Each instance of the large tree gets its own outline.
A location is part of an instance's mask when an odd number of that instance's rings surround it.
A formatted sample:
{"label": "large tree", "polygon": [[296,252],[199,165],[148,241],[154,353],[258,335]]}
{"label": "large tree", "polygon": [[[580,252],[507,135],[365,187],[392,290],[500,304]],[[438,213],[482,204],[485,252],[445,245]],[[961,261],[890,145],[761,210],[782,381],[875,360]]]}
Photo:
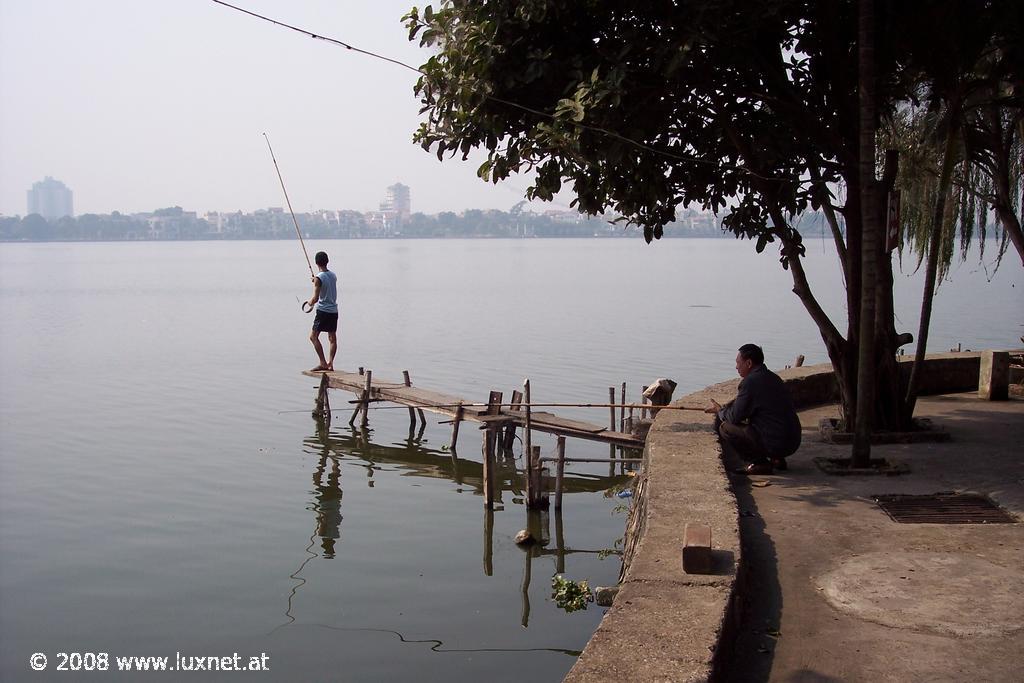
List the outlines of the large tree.
{"label": "large tree", "polygon": [[[754,239],[758,252],[777,240],[782,265],[792,273],[793,290],[816,323],[835,370],[848,423],[857,419],[858,351],[863,329],[870,335],[870,367],[860,376],[878,380],[872,418],[877,428],[896,427],[900,421],[901,388],[894,353],[901,340],[893,323],[891,262],[874,236],[883,220],[886,194],[896,178],[896,155],[877,155],[871,134],[862,140],[862,126],[894,111],[914,88],[903,65],[911,48],[903,33],[927,31],[931,6],[910,8],[890,0],[864,0],[872,11],[859,28],[874,41],[867,81],[873,109],[863,121],[858,78],[863,74],[858,42],[859,3],[853,1],[743,0],[592,0],[582,3],[553,0],[489,1],[450,0],[437,8],[413,9],[406,19],[411,38],[435,49],[416,87],[427,116],[415,138],[440,158],[484,147],[488,156],[479,173],[494,183],[527,169],[536,172],[527,196],[549,200],[568,182],[579,210],[593,214],[611,210],[643,228],[646,239],[658,238],[679,209],[692,204],[724,214],[723,226],[739,237]],[[847,288],[845,333],[827,316],[814,295],[803,268],[804,245],[792,218],[808,208],[821,208],[831,222]],[[866,311],[874,319],[861,326],[863,294],[874,291]],[[967,3],[983,13],[986,3]]]}
{"label": "large tree", "polygon": [[[921,33],[909,34],[908,39],[921,41],[911,49],[907,68],[916,75],[917,96],[886,121],[883,137],[888,145],[900,149],[901,167],[897,182],[903,198],[902,223],[907,243],[918,253],[918,265],[925,264],[925,281],[915,358],[905,397],[904,416],[913,413],[928,337],[933,297],[938,283],[952,263],[959,237],[961,258],[966,258],[969,246],[977,239],[979,258],[985,258],[987,233],[994,232],[997,240],[996,268],[1010,242],[1024,261],[1024,243],[1019,216],[1020,197],[1024,189],[1024,146],[1024,34],[1024,6],[1020,3],[998,3],[988,13],[976,14],[974,6],[957,3],[941,3],[942,13],[932,13],[934,33],[930,36]],[[940,50],[932,50],[935,34],[959,36]],[[988,229],[990,213],[995,215],[994,231]]]}

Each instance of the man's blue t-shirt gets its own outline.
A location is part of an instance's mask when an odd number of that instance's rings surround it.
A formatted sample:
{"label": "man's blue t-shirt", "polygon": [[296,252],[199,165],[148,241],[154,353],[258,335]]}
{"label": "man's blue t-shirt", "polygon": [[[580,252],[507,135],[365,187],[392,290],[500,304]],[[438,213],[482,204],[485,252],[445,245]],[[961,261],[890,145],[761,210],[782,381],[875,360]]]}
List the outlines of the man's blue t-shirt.
{"label": "man's blue t-shirt", "polygon": [[322,311],[326,313],[338,313],[337,294],[337,275],[329,270],[318,272],[317,276],[320,280],[321,284],[318,301],[316,307],[317,311]]}

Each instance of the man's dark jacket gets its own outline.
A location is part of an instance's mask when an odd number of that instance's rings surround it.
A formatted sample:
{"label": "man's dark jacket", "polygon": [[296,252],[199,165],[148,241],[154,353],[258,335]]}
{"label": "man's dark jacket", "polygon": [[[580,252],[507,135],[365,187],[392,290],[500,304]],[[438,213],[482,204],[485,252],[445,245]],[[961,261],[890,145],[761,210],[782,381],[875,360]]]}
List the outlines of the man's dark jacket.
{"label": "man's dark jacket", "polygon": [[780,377],[762,364],[756,367],[740,382],[737,396],[733,403],[719,412],[720,420],[736,424],[749,422],[758,435],[764,447],[772,456],[781,457],[788,456],[797,450],[801,441],[801,426],[789,393]]}

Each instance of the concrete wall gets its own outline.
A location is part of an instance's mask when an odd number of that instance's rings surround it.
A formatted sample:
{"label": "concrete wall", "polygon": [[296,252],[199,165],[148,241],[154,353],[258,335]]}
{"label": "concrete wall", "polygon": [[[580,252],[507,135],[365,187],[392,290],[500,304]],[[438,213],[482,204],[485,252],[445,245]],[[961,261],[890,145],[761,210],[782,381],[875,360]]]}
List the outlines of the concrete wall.
{"label": "concrete wall", "polygon": [[[661,411],[652,427],[645,448],[645,461],[627,528],[624,575],[616,599],[565,680],[570,682],[645,681],[713,681],[719,659],[729,657],[730,631],[738,621],[736,593],[742,571],[737,505],[722,463],[718,438],[711,432],[713,417],[698,411]],[[929,355],[921,393],[944,393],[977,390],[981,354],[968,352]],[[835,401],[838,393],[830,364],[781,370],[798,408]],[[713,575],[690,575],[683,572],[681,561],[684,525],[689,522],[711,525],[717,568]],[[739,378],[705,388],[676,401],[675,405],[704,406],[713,398],[722,404],[735,397]],[[904,358],[903,370],[909,371],[910,358]]]}

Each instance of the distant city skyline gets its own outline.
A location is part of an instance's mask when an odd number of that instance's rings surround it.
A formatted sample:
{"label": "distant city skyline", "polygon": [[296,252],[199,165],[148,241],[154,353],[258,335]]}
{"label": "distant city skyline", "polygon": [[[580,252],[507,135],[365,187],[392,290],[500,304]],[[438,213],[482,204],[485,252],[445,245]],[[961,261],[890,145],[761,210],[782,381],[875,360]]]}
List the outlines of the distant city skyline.
{"label": "distant city skyline", "polygon": [[[124,0],[85,3],[72,0],[0,1],[0,160],[0,214],[23,215],[27,188],[44,176],[58,178],[74,191],[76,213],[131,213],[178,205],[198,211],[249,211],[285,203],[262,134],[269,134],[295,211],[344,206],[359,211],[376,211],[385,188],[398,181],[414,189],[416,210],[428,213],[474,209],[508,210],[522,199],[530,177],[520,176],[494,186],[475,176],[486,156],[477,152],[442,162],[410,141],[420,121],[419,102],[413,94],[416,72],[268,24],[211,2],[146,3]],[[382,0],[372,3],[339,3],[335,0],[240,0],[246,8],[417,66],[430,54],[409,41],[399,18],[414,4],[406,0]],[[542,207],[566,209],[572,198],[562,198]]]}
{"label": "distant city skyline", "polygon": [[[35,182],[26,192],[25,212],[12,214],[0,212],[0,216],[23,216],[38,214],[51,221],[67,216],[76,217],[73,207],[73,191],[61,181],[47,175],[43,180]],[[395,216],[400,220],[408,219],[411,214],[411,188],[399,181],[384,188],[376,212]],[[181,208],[190,210],[198,215],[223,214],[237,213],[242,210],[223,210],[219,209],[195,210],[176,203],[167,206],[153,207],[140,211],[117,213],[140,214],[171,208]],[[350,207],[322,206],[301,213],[344,210],[359,211]],[[284,206],[272,205],[258,207],[253,211],[270,210],[284,210]],[[83,212],[109,216],[112,212]],[[363,213],[375,213],[371,210]]]}

